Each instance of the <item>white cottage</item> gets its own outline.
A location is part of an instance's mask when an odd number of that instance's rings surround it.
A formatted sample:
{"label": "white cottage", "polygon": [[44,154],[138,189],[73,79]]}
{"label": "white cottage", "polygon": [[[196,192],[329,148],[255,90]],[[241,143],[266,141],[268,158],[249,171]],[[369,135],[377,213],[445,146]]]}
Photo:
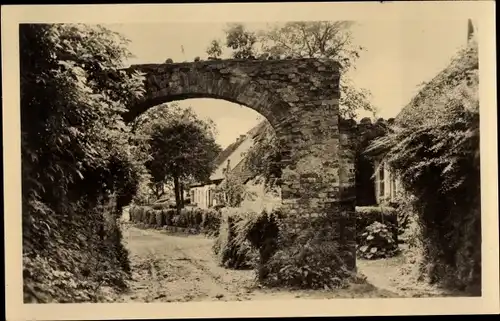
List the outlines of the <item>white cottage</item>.
{"label": "white cottage", "polygon": [[208,181],[209,182],[192,184],[189,191],[192,205],[201,208],[206,209],[217,205],[214,190],[222,181],[225,177],[225,173],[234,169],[243,161],[247,153],[254,144],[254,136],[262,124],[260,124],[253,128],[245,135],[241,135],[236,142],[230,145],[221,153],[216,161],[218,165]]}

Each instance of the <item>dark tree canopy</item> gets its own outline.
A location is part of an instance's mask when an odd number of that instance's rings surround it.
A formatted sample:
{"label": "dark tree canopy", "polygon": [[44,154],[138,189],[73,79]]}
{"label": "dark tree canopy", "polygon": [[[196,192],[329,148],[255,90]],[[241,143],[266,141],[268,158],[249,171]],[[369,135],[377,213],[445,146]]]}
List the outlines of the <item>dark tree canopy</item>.
{"label": "dark tree canopy", "polygon": [[215,167],[215,161],[222,148],[215,142],[215,129],[213,123],[201,120],[195,115],[191,109],[181,109],[176,103],[169,106],[164,105],[153,109],[138,119],[138,149],[141,154],[150,175],[150,185],[159,198],[164,185],[168,182],[173,182],[178,209],[182,208],[182,185],[187,182],[208,180]]}
{"label": "dark tree canopy", "polygon": [[214,160],[220,151],[220,147],[216,143],[212,136],[203,128],[197,124],[187,119],[183,119],[167,124],[156,123],[152,127],[152,132],[149,140],[151,159],[145,164],[152,174],[154,181],[164,181],[175,176],[181,179],[187,179],[191,178],[200,181],[206,181],[210,176],[214,168]]}

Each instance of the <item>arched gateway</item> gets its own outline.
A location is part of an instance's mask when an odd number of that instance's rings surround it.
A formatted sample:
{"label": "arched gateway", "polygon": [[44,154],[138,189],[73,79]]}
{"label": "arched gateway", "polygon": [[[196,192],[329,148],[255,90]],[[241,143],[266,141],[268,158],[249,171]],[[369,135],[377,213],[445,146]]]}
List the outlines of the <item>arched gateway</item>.
{"label": "arched gateway", "polygon": [[217,98],[247,106],[265,116],[274,128],[283,148],[281,185],[284,211],[288,214],[291,228],[306,229],[322,229],[313,223],[321,218],[326,218],[332,232],[325,236],[338,245],[342,257],[350,268],[355,268],[354,174],[352,152],[343,141],[346,137],[339,132],[339,67],[335,61],[316,59],[289,59],[285,60],[217,60],[183,63],[134,65],[129,68],[144,73],[146,78],[146,97],[123,116],[130,121],[149,108],[166,102],[191,98]]}

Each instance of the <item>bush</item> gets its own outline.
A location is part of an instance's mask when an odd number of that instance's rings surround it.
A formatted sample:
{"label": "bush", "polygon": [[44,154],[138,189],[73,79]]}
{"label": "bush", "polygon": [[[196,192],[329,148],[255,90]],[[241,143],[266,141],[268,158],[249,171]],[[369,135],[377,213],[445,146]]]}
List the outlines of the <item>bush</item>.
{"label": "bush", "polygon": [[[22,197],[23,281],[25,300],[42,302],[77,302],[97,300],[100,286],[107,284],[116,289],[124,285],[127,255],[120,243],[120,235],[115,220],[122,207],[130,202],[135,194],[142,166],[130,146],[132,136],[129,126],[117,115],[121,113],[119,106],[126,106],[144,92],[143,77],[133,73],[121,73],[123,58],[128,56],[125,38],[103,27],[78,24],[23,24],[19,30],[20,47],[21,99],[20,107],[22,138]],[[112,199],[114,204],[103,206]]]}
{"label": "bush", "polygon": [[166,226],[166,215],[164,215],[163,211],[159,210],[156,210],[155,213],[156,227],[158,227],[159,228],[164,226],[165,224]]}
{"label": "bush", "polygon": [[393,237],[394,234],[387,225],[379,222],[371,223],[360,236],[361,241],[357,244],[358,256],[362,258],[369,259],[387,258],[395,255],[398,251],[398,246]]}
{"label": "bush", "polygon": [[148,212],[148,225],[153,226],[157,225],[156,224],[156,210],[150,209],[146,212]]}
{"label": "bush", "polygon": [[415,202],[415,198],[411,195],[407,193],[402,193],[396,198],[398,199],[394,202],[398,205],[395,206],[398,228],[398,239],[402,242],[406,243],[411,242],[407,239],[416,235],[412,230],[412,225],[418,218],[416,213],[413,207],[413,203]]}
{"label": "bush", "polygon": [[173,226],[173,219],[176,213],[176,210],[174,209],[166,209],[168,210],[163,210],[163,215],[165,215],[165,225],[169,226]]}
{"label": "bush", "polygon": [[378,222],[386,225],[392,235],[392,237],[397,245],[398,235],[398,220],[397,216],[396,211],[393,207],[383,206],[368,206],[366,207],[356,207],[356,239],[358,245],[364,242],[364,238],[361,236],[366,230],[369,226],[376,222]]}
{"label": "bush", "polygon": [[218,236],[221,223],[221,212],[214,209],[209,209],[204,212],[202,224],[202,231],[209,236]]}
{"label": "bush", "polygon": [[238,269],[249,268],[256,268],[260,274],[264,265],[276,250],[279,231],[278,224],[278,220],[281,216],[278,210],[268,213],[266,211],[258,212],[236,208],[231,208],[223,211],[221,224],[218,236],[214,244],[213,249],[219,259],[219,263],[226,267]]}
{"label": "bush", "polygon": [[78,227],[72,234],[65,234],[71,230],[63,224],[57,232],[54,237],[65,244],[63,248],[55,244],[47,244],[47,248],[36,255],[24,248],[23,259],[24,298],[26,303],[35,302],[39,303],[56,302],[97,302],[109,300],[101,291],[101,285],[107,285],[119,290],[124,290],[127,286],[125,282],[130,275],[130,264],[128,258],[128,252],[121,243],[122,235],[116,219],[116,214],[109,212],[103,213],[97,210],[87,213],[86,217],[73,218],[72,223]]}
{"label": "bush", "polygon": [[264,277],[260,279],[265,285],[274,286],[282,286],[296,288],[302,288],[323,289],[343,287],[347,285],[347,279],[352,275],[344,266],[335,243],[330,241],[325,241],[318,243],[310,243],[303,245],[296,244],[277,251],[265,265],[265,272]]}
{"label": "bush", "polygon": [[134,206],[136,205],[130,207],[129,211],[132,224],[133,223],[141,223],[148,226],[154,226],[158,228],[165,226],[174,227],[193,230],[197,232],[202,232],[208,235],[217,235],[219,230],[221,220],[221,216],[220,212],[210,209],[206,210],[197,208],[183,208],[178,216],[176,209],[166,208],[161,209],[157,206]]}
{"label": "bush", "polygon": [[227,208],[222,213],[222,218],[218,236],[214,243],[213,248],[214,253],[217,255],[218,263],[224,267],[238,269],[248,269],[256,266],[258,254],[244,235],[241,235],[242,230],[236,230],[236,225],[242,221],[249,220],[251,216],[256,215],[256,213],[243,212],[237,208]]}

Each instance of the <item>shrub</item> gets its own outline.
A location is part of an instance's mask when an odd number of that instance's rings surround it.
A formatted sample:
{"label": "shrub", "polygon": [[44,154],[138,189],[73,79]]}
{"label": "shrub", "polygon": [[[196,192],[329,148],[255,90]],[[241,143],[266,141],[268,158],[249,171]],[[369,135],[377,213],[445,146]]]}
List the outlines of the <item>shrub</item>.
{"label": "shrub", "polygon": [[335,243],[330,241],[324,241],[317,243],[308,243],[304,245],[296,243],[290,247],[278,250],[264,266],[265,270],[264,277],[260,279],[265,285],[274,286],[282,286],[296,288],[301,288],[324,289],[342,287],[347,285],[347,279],[352,275],[344,266]]}
{"label": "shrub", "polygon": [[209,236],[218,236],[221,223],[221,212],[214,209],[209,209],[205,211],[204,212],[202,224],[202,231],[208,235]]}
{"label": "shrub", "polygon": [[[100,284],[123,285],[126,254],[120,244],[120,234],[114,221],[122,206],[129,203],[136,191],[141,168],[129,143],[132,137],[129,126],[117,115],[121,113],[119,106],[126,106],[144,92],[143,77],[133,73],[121,73],[123,58],[128,56],[125,38],[103,27],[78,24],[23,24],[19,30],[20,47],[21,99],[20,109],[22,137],[22,225],[24,272],[23,284],[26,301],[82,302],[96,299]],[[113,198],[113,205],[100,208]],[[110,216],[105,220],[103,213]]]}
{"label": "shrub", "polygon": [[260,275],[262,268],[276,250],[279,231],[278,224],[278,220],[281,216],[278,210],[268,213],[265,211],[258,212],[236,208],[231,208],[223,211],[221,224],[218,236],[214,244],[213,249],[219,259],[219,263],[227,267],[239,269],[248,268],[252,267],[257,269]]}
{"label": "shrub", "polygon": [[406,193],[402,193],[396,198],[398,199],[394,202],[398,205],[395,206],[398,228],[398,239],[402,242],[408,243],[408,237],[415,237],[415,233],[413,233],[411,226],[418,218],[413,206],[415,202],[415,197],[410,194]]}
{"label": "shrub", "polygon": [[168,210],[163,210],[163,214],[165,215],[165,225],[169,226],[173,226],[173,219],[176,214],[176,210],[174,209],[166,209]]}
{"label": "shrub", "polygon": [[156,227],[161,227],[165,225],[166,225],[166,217],[163,212],[162,210],[155,210],[155,216],[156,222],[155,222]]}
{"label": "shrub", "polygon": [[397,243],[394,239],[394,232],[385,224],[378,222],[374,222],[368,226],[360,236],[360,241],[357,245],[358,254],[361,258],[370,259],[386,258],[395,255],[398,251]]}
{"label": "shrub", "polygon": [[[71,222],[79,227],[71,234],[56,234],[55,236],[61,242],[65,242],[65,247],[59,247],[55,244],[48,244],[46,249],[40,254],[33,254],[27,251],[23,255],[24,302],[37,302],[41,303],[52,302],[97,302],[109,299],[101,293],[101,285],[107,285],[123,291],[126,287],[125,280],[129,277],[130,269],[127,250],[123,246],[121,242],[122,235],[118,225],[115,213],[103,213],[97,210],[88,213],[85,218],[81,217]],[[71,231],[64,225],[59,229],[58,233]],[[51,255],[46,255],[45,251],[50,251]]]}
{"label": "shrub", "polygon": [[219,231],[219,234],[213,245],[213,251],[217,256],[219,264],[228,268],[241,269],[248,269],[256,266],[258,255],[256,249],[251,246],[250,242],[246,239],[246,235],[241,235],[242,229],[237,229],[237,224],[241,227],[241,221],[249,220],[251,216],[255,216],[256,213],[243,212],[237,208],[227,208],[222,213],[222,218]]}
{"label": "shrub", "polygon": [[397,242],[398,238],[398,223],[396,211],[393,207],[383,206],[369,206],[365,207],[356,207],[356,234],[357,244],[361,244],[364,240],[362,236],[361,236],[366,230],[369,226],[376,222],[379,222],[386,225],[389,229],[392,234],[392,238]]}
{"label": "shrub", "polygon": [[144,207],[138,207],[137,210],[137,222],[141,223],[144,222],[145,218],[145,212],[146,208]]}
{"label": "shrub", "polygon": [[151,226],[155,226],[156,224],[156,211],[152,209],[148,209],[148,217],[147,224]]}

